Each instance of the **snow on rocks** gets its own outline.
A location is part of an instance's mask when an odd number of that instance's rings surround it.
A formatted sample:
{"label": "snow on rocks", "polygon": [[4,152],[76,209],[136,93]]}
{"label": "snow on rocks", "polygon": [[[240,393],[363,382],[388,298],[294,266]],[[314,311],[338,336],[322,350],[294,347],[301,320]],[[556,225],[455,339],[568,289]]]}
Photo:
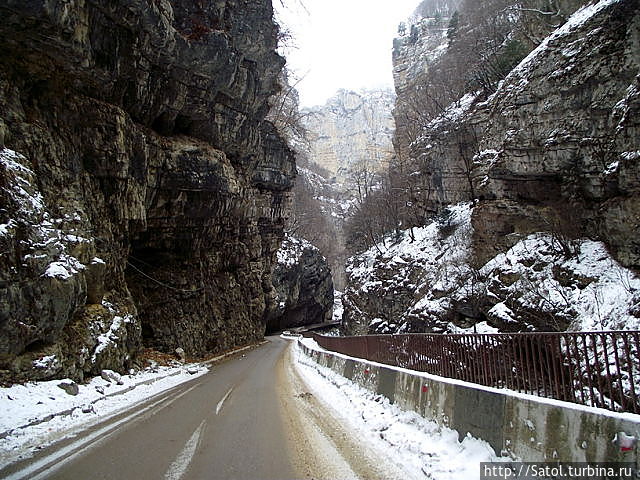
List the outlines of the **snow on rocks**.
{"label": "snow on rocks", "polygon": [[21,154],[6,148],[0,151],[0,167],[7,173],[7,185],[3,188],[13,204],[9,208],[10,218],[8,222],[0,225],[0,236],[14,236],[18,227],[27,226],[29,235],[24,240],[24,265],[41,271],[43,277],[67,280],[86,267],[70,252],[79,250],[78,245],[91,243],[86,239],[60,227],[64,224],[70,224],[82,219],[76,211],[71,217],[72,222],[66,217],[56,218],[47,210],[44,200],[37,187],[37,180],[33,171],[28,167],[29,161]]}
{"label": "snow on rocks", "polygon": [[112,382],[118,385],[123,385],[124,383],[119,373],[106,369],[101,371],[101,378],[106,381],[111,383]]}
{"label": "snow on rocks", "polygon": [[279,264],[286,267],[290,267],[299,263],[302,256],[305,250],[317,250],[317,248],[310,243],[308,241],[287,235],[284,240],[280,248],[277,252],[277,260]]}
{"label": "snow on rocks", "polygon": [[454,207],[427,226],[406,231],[350,259],[347,268],[349,284],[344,296],[345,318],[355,333],[447,332],[451,333],[512,331],[599,330],[640,329],[640,279],[635,273],[619,264],[609,253],[603,243],[587,239],[567,239],[556,233],[538,233],[522,238],[506,253],[498,255],[479,268],[470,264],[473,232],[471,224],[472,209],[470,204],[461,204]]}
{"label": "snow on rocks", "polygon": [[126,334],[126,329],[123,329],[123,325],[134,321],[132,315],[121,316],[117,315],[113,317],[111,324],[106,332],[101,334],[97,338],[97,344],[91,359],[92,363],[95,364],[99,356],[104,353],[107,349],[111,348],[118,349],[118,341],[122,335]]}
{"label": "snow on rocks", "polygon": [[[560,39],[572,33],[611,5],[621,0],[602,0],[590,5],[584,6],[576,11],[567,21],[567,22],[542,41],[538,46],[513,69],[505,79],[503,83],[509,89],[520,82],[526,83],[526,79],[532,67],[536,62],[536,60],[554,45],[558,44]],[[580,41],[564,48],[562,54],[566,57],[575,57],[581,50],[581,43],[585,43]],[[504,95],[503,89],[499,88],[493,96],[498,97]]]}
{"label": "snow on rocks", "polygon": [[[88,216],[76,208],[76,200],[64,198],[46,200],[39,190],[40,180],[33,171],[31,161],[23,155],[8,149],[0,149],[0,175],[4,180],[0,188],[3,204],[3,214],[0,227],[0,242],[7,253],[0,262],[6,283],[19,286],[6,299],[5,310],[13,312],[2,327],[5,340],[11,344],[11,352],[24,356],[24,361],[14,363],[19,370],[11,373],[15,379],[46,379],[56,375],[77,377],[76,372],[83,369],[85,374],[90,368],[91,353],[98,346],[93,356],[94,362],[110,350],[109,346],[116,337],[125,338],[122,334],[102,327],[89,324],[89,335],[75,335],[73,339],[78,345],[77,354],[70,354],[69,342],[57,344],[63,329],[70,324],[70,319],[82,309],[87,314],[86,321],[91,323],[91,314],[104,298],[104,284],[105,262],[96,256],[96,246],[91,235]],[[26,350],[29,345],[46,345],[39,349]],[[106,360],[101,366],[123,365]]]}
{"label": "snow on rocks", "polygon": [[407,322],[417,315],[439,316],[449,308],[449,295],[458,289],[470,272],[467,266],[472,235],[471,216],[473,210],[471,203],[463,203],[450,207],[428,226],[403,231],[397,236],[390,236],[382,243],[350,259],[347,265],[348,287],[343,298],[346,316],[349,322],[360,324],[364,332],[381,333],[400,332],[408,328]]}
{"label": "snow on rocks", "polygon": [[466,94],[458,100],[450,104],[442,113],[423,128],[423,130],[429,133],[442,127],[443,126],[451,125],[460,120],[471,108],[479,95],[478,91]]}
{"label": "snow on rocks", "polygon": [[35,359],[32,363],[34,368],[40,370],[46,374],[52,374],[60,369],[60,363],[58,358],[54,355],[46,355],[42,357]]}
{"label": "snow on rocks", "polygon": [[343,292],[336,290],[334,292],[334,303],[332,321],[337,322],[341,322],[344,310],[342,302]]}
{"label": "snow on rocks", "polygon": [[479,272],[487,279],[487,290],[500,300],[490,311],[494,318],[510,322],[518,319],[518,312],[532,308],[566,322],[570,330],[578,331],[632,329],[640,329],[640,278],[631,271],[623,267],[611,257],[603,243],[585,239],[574,242],[573,247],[575,254],[568,259],[558,244],[558,239],[548,233],[533,234],[522,240],[504,254],[499,255],[485,265]]}

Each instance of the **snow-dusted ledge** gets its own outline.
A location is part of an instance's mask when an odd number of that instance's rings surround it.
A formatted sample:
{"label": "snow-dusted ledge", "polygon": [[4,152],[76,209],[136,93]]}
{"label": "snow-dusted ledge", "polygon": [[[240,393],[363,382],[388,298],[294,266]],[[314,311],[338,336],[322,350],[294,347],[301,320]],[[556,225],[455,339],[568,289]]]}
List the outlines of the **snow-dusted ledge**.
{"label": "snow-dusted ledge", "polygon": [[370,391],[384,396],[402,409],[414,412],[441,425],[458,431],[463,439],[468,433],[489,443],[498,455],[508,455],[517,460],[535,462],[639,462],[638,447],[623,449],[613,440],[624,435],[640,438],[640,415],[621,413],[500,389],[488,387],[354,358],[322,349],[312,339],[302,339],[299,343],[300,350],[317,363],[334,371]]}

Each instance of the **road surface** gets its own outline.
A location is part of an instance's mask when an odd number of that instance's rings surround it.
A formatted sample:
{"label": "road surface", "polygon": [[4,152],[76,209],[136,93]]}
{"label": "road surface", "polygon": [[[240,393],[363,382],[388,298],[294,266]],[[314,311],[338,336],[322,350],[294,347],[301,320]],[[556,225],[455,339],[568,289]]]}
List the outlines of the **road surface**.
{"label": "road surface", "polygon": [[323,404],[307,391],[306,386],[293,367],[290,342],[272,336],[267,343],[214,367],[210,373],[156,396],[76,437],[59,443],[41,452],[35,457],[0,472],[0,476],[12,479],[143,479],[190,480],[213,479],[228,480],[311,479],[402,478],[402,472],[389,471],[375,452],[371,452],[352,434],[346,431]]}

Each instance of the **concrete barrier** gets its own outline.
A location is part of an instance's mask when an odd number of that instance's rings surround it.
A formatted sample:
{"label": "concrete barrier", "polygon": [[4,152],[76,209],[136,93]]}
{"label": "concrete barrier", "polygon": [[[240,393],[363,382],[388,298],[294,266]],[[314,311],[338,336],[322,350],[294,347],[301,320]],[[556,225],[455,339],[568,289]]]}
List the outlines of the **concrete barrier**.
{"label": "concrete barrier", "polygon": [[464,382],[348,357],[336,353],[311,349],[299,341],[298,345],[302,352],[320,365],[327,367],[372,392],[383,395],[404,410],[411,410],[441,425],[457,430],[461,438],[468,433],[489,443],[498,454],[509,455],[515,459],[531,462],[634,462],[640,469],[640,460],[637,444],[630,449],[622,449],[614,440],[619,432],[640,439],[640,415],[618,413]]}

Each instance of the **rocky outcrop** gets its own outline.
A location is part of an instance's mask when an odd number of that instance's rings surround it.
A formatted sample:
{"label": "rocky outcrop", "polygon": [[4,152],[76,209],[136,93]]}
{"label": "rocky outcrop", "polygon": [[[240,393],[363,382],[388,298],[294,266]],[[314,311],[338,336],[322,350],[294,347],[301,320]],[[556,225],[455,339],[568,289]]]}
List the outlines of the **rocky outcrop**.
{"label": "rocky outcrop", "polygon": [[[346,317],[364,313],[357,323],[370,331],[457,331],[479,325],[508,331],[581,329],[638,328],[640,248],[636,237],[640,227],[638,114],[640,8],[636,2],[604,0],[586,3],[534,49],[491,91],[466,93],[429,121],[411,143],[405,143],[400,152],[408,153],[412,172],[405,184],[424,212],[441,216],[453,202],[473,202],[466,258],[458,262],[461,273],[451,288],[441,289],[435,274],[447,271],[446,251],[425,255],[443,259],[425,267],[419,263],[405,274],[412,286],[417,275],[425,280],[418,295],[403,290],[398,279],[387,284],[381,276],[392,260],[385,258],[365,275],[383,283],[366,296],[360,288],[363,282],[351,280],[344,300]],[[379,300],[398,290],[403,311],[394,318],[384,317],[390,303]],[[574,1],[560,2],[567,8],[577,8]]]}
{"label": "rocky outcrop", "polygon": [[132,365],[141,344],[168,351],[181,347],[191,355],[217,351],[261,338],[265,330],[265,313],[275,295],[271,282],[272,260],[281,242],[295,170],[293,156],[272,125],[264,120],[284,60],[275,53],[277,33],[269,1],[195,2],[184,0],[137,0],[130,2],[9,1],[0,6],[0,41],[0,130],[4,149],[0,172],[0,240],[2,244],[0,296],[0,357],[5,378],[67,376],[78,379],[106,368],[121,370]]}
{"label": "rocky outcrop", "polygon": [[[596,330],[638,329],[640,325],[640,277],[613,259],[602,242],[578,238],[565,245],[562,239],[550,233],[538,233],[525,236],[481,266],[474,266],[475,255],[473,218],[477,215],[469,202],[446,209],[437,219],[426,226],[400,232],[388,241],[351,258],[347,270],[350,284],[343,297],[343,332],[349,334],[416,332],[461,333],[521,332],[525,331]],[[572,255],[567,257],[565,248],[572,248]]]}
{"label": "rocky outcrop", "polygon": [[348,285],[342,298],[344,308],[343,319],[343,331],[347,334],[447,331],[450,323],[457,320],[456,305],[451,297],[460,289],[471,273],[469,266],[472,209],[470,204],[463,204],[454,208],[427,226],[399,232],[391,236],[387,241],[349,259],[347,267]]}
{"label": "rocky outcrop", "polygon": [[267,330],[273,332],[289,328],[329,322],[332,318],[334,294],[331,271],[327,262],[318,249],[306,241],[287,236],[277,254],[277,262],[274,269],[273,282],[277,294],[276,307],[269,315],[267,323]]}
{"label": "rocky outcrop", "polygon": [[[340,89],[326,104],[303,110],[301,119],[309,135],[308,142],[300,148],[309,168],[300,168],[300,181],[296,186],[296,212],[303,227],[298,234],[312,241],[330,261],[336,288],[344,289],[345,279],[344,267],[347,256],[345,222],[352,214],[358,204],[379,186],[393,150],[392,137],[394,126],[392,111],[394,96],[390,90],[365,90],[358,92]],[[324,217],[317,221],[308,207],[312,203],[320,209]],[[308,196],[314,198],[310,203]]]}
{"label": "rocky outcrop", "polygon": [[479,139],[478,167],[472,172],[478,197],[490,201],[510,200],[537,206],[538,218],[544,219],[555,233],[567,236],[586,235],[604,240],[622,264],[640,270],[640,246],[636,237],[640,227],[639,138],[638,111],[640,107],[639,87],[640,53],[637,37],[640,26],[640,9],[634,1],[613,2],[603,1],[579,11],[529,55],[507,78],[495,94],[472,115],[483,119],[484,134]]}
{"label": "rocky outcrop", "polygon": [[357,92],[346,90],[340,90],[323,105],[303,110],[303,124],[311,134],[309,156],[311,160],[324,168],[341,183],[352,182],[356,172],[366,167],[370,173],[382,171],[386,166],[393,149],[391,141],[395,124],[391,113],[395,97],[391,91],[383,90]]}
{"label": "rocky outcrop", "polygon": [[396,155],[401,161],[410,156],[409,147],[422,130],[421,119],[426,106],[419,98],[419,92],[427,86],[426,80],[433,65],[446,52],[449,41],[447,33],[451,17],[460,5],[461,0],[426,0],[421,3],[408,23],[401,24],[399,35],[393,42],[392,58],[394,87],[397,95],[393,113],[396,127],[394,134],[394,149]]}
{"label": "rocky outcrop", "polygon": [[[634,113],[638,107],[638,48],[636,40],[639,18],[637,6],[631,1],[609,2],[603,1],[580,10],[529,54],[504,80],[488,99],[478,94],[467,94],[430,122],[425,130],[408,148],[416,171],[410,182],[427,212],[436,212],[445,205],[473,199],[482,202],[475,212],[474,226],[481,236],[477,242],[476,263],[480,265],[512,245],[520,235],[542,230],[552,230],[563,236],[591,236],[604,240],[624,265],[639,269],[639,249],[633,233],[638,228],[637,179],[637,124]],[[514,234],[506,243],[504,235]]]}
{"label": "rocky outcrop", "polygon": [[350,192],[344,190],[342,185],[333,180],[328,180],[314,169],[326,174],[323,170],[317,168],[316,164],[307,164],[308,168],[303,167],[298,156],[298,175],[293,192],[293,198],[294,208],[290,223],[296,236],[303,239],[307,239],[320,250],[329,263],[335,288],[341,291],[345,283],[344,268],[347,256],[346,252],[344,228],[346,218],[356,205],[356,201]]}

